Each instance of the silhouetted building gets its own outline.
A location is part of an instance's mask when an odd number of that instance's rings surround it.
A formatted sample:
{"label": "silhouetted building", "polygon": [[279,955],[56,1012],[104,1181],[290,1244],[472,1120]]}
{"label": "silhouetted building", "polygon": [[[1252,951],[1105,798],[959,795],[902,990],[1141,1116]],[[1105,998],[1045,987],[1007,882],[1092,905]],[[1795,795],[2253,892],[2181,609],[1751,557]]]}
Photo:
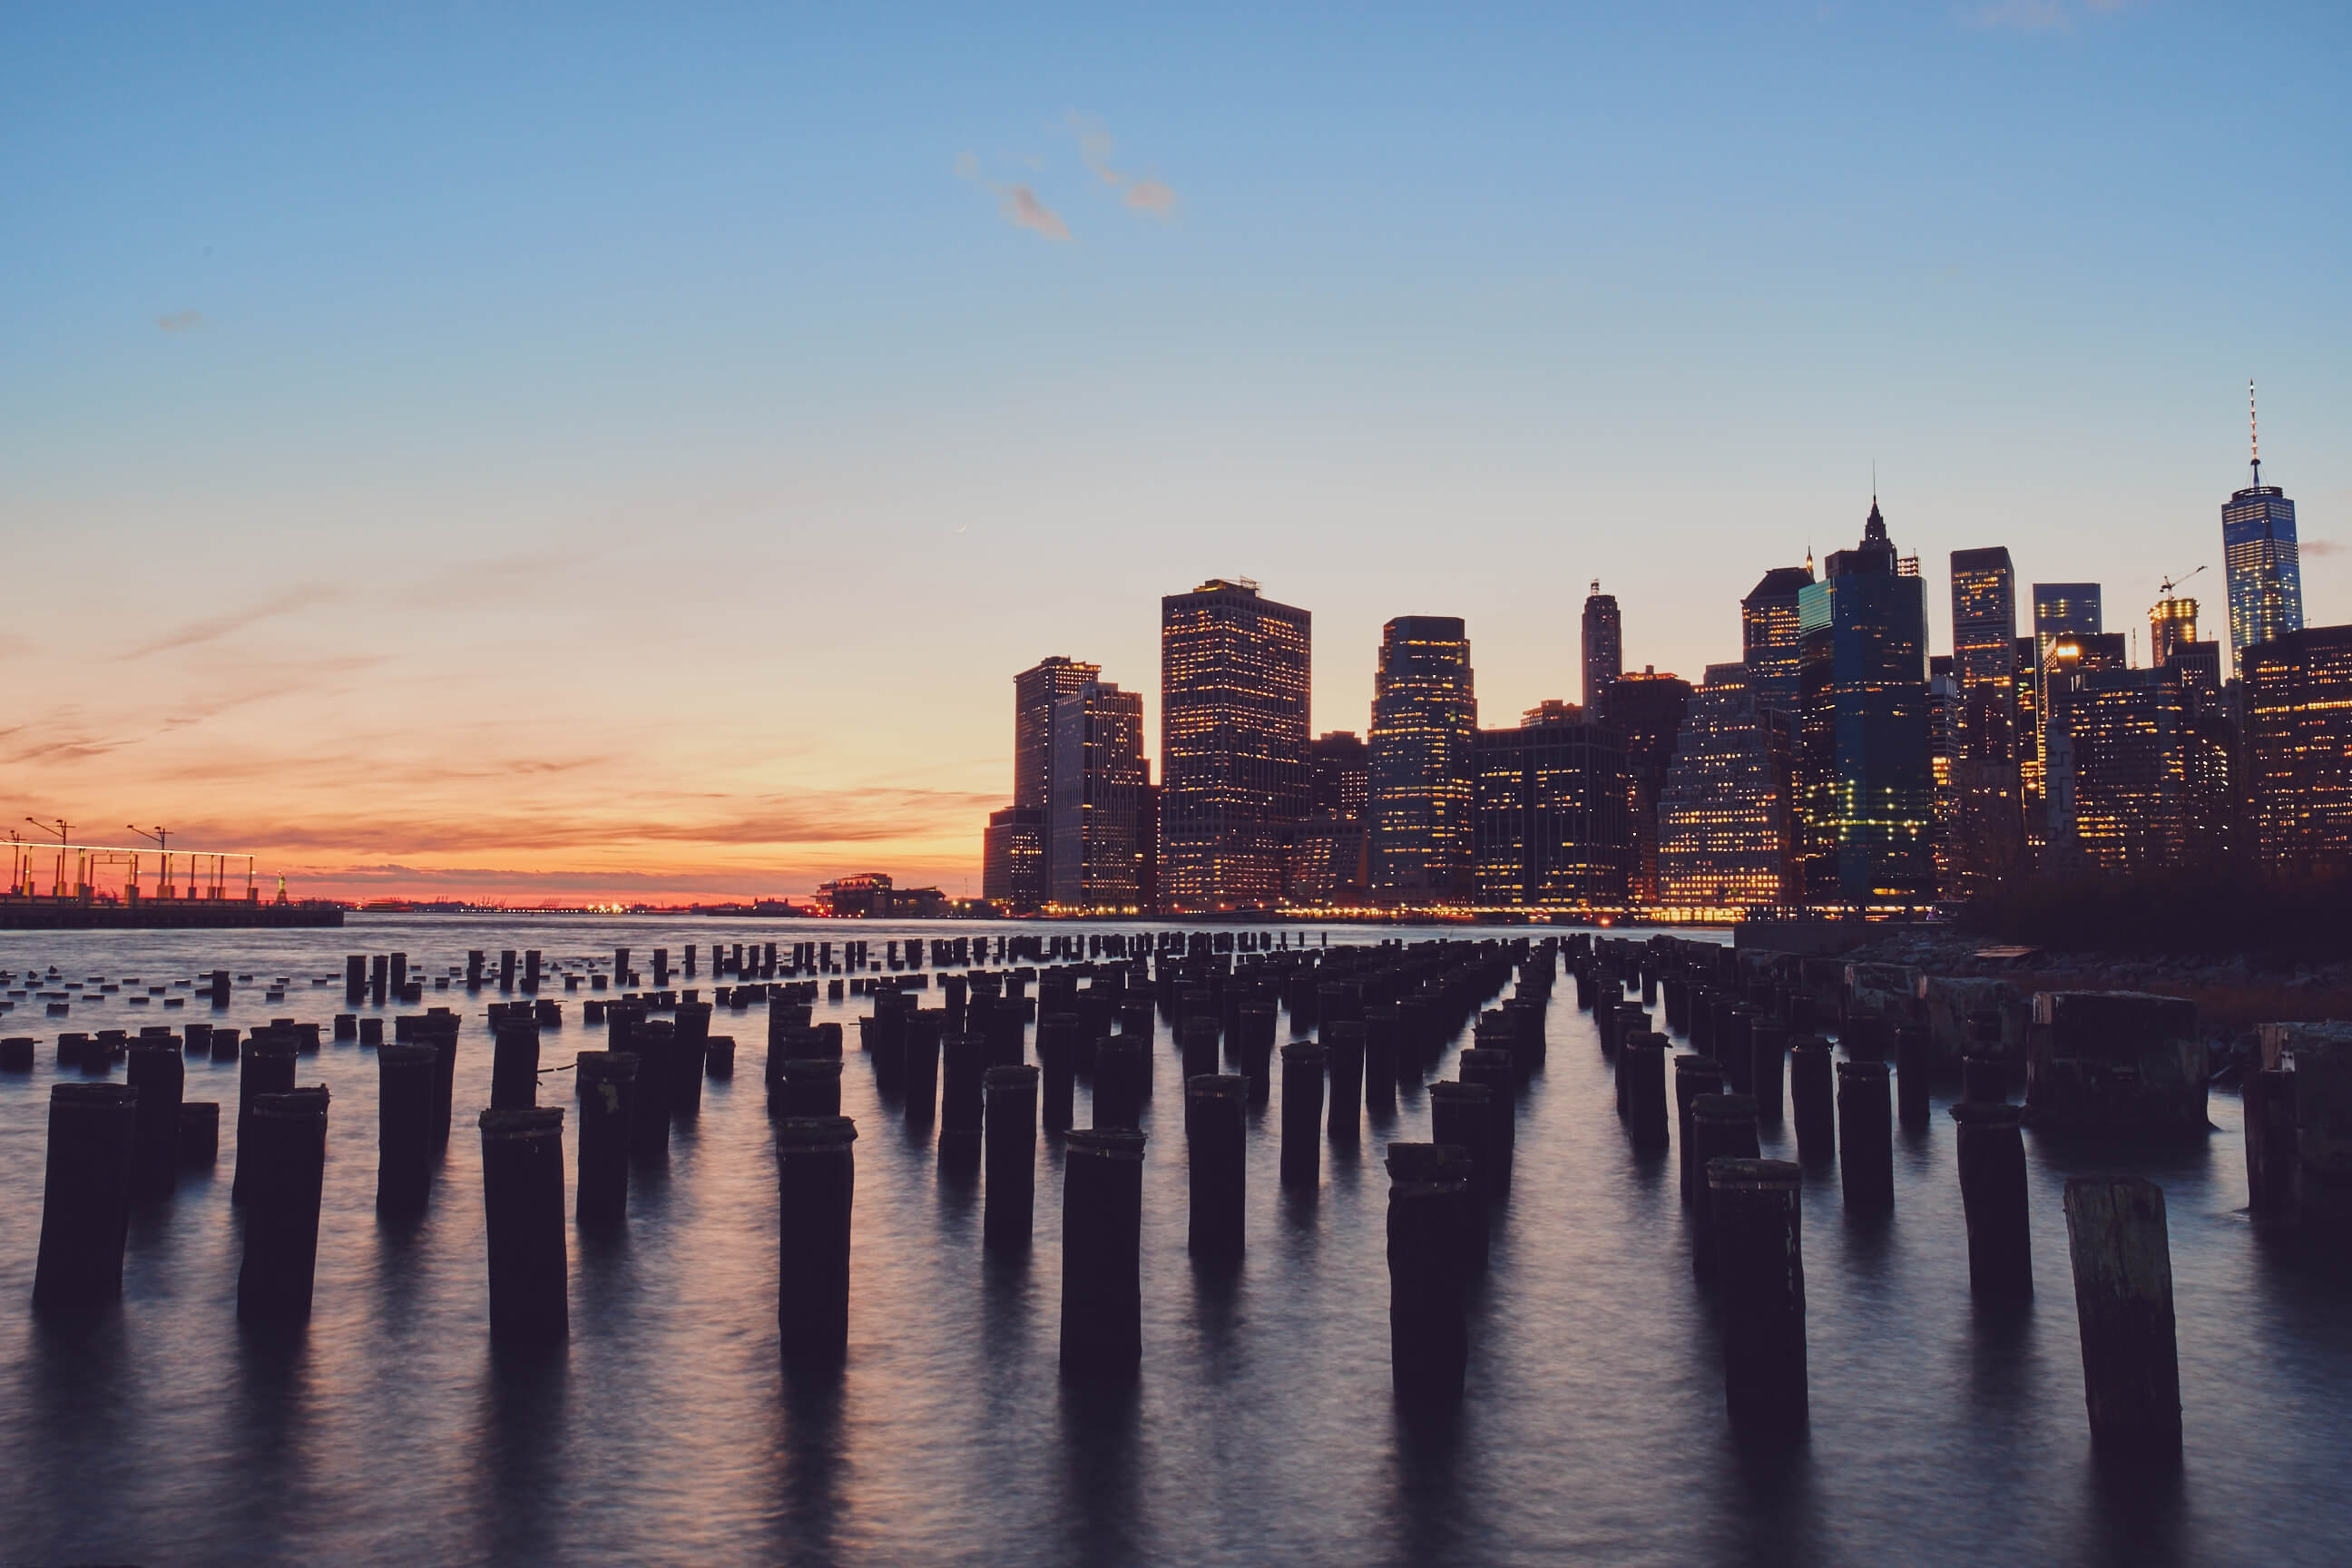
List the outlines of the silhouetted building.
{"label": "silhouetted building", "polygon": [[1631,819],[1633,835],[1633,896],[1636,902],[1655,902],[1658,892],[1658,802],[1692,695],[1691,685],[1672,674],[1659,675],[1652,666],[1639,673],[1622,673],[1606,691],[1598,710],[1601,721],[1619,731],[1625,741]]}
{"label": "silhouetted building", "polygon": [[2221,855],[2227,848],[2227,743],[2198,725],[2176,668],[2077,668],[2060,707],[2071,748],[2074,851],[2083,866],[2113,873],[2174,867]]}
{"label": "silhouetted building", "polygon": [[1289,900],[1300,904],[1355,906],[1366,896],[1368,880],[1366,825],[1369,794],[1369,763],[1364,741],[1352,731],[1331,731],[1308,742],[1309,814],[1294,837]]}
{"label": "silhouetted building", "polygon": [[1486,907],[1624,907],[1630,889],[1632,839],[1623,742],[1608,726],[1585,722],[1569,704],[1545,704],[1517,729],[1480,730],[1475,741],[1475,880],[1477,903]]}
{"label": "silhouetted building", "polygon": [[[1079,691],[1099,675],[1099,666],[1054,655],[1015,676],[1015,714],[1013,806],[1043,813],[1050,809],[1054,757],[1053,714],[1057,700]],[[1045,848],[1046,887],[1051,885],[1052,845],[1049,834]]]}
{"label": "silhouetted building", "polygon": [[1385,902],[1460,902],[1471,895],[1473,752],[1477,727],[1474,677],[1465,624],[1454,617],[1402,616],[1386,623],[1379,657],[1369,742],[1369,846],[1371,889]]}
{"label": "silhouetted building", "polygon": [[1794,715],[1800,710],[1801,640],[1800,595],[1815,581],[1811,555],[1804,566],[1771,569],[1742,602],[1743,661],[1748,671],[1748,689],[1756,703]]}
{"label": "silhouetted building", "polygon": [[[2261,480],[2258,439],[2252,446],[2252,483],[2234,492],[2222,510],[2232,665],[2242,679],[2247,647],[2302,630],[2304,621],[2295,508],[2279,486],[2264,486]],[[2250,383],[2250,437],[2252,433],[2252,386]]]}
{"label": "silhouetted building", "polygon": [[1142,908],[1140,819],[1150,776],[1143,752],[1143,716],[1140,694],[1123,691],[1113,683],[1094,681],[1055,701],[1053,711],[1054,754],[1048,816],[1048,886],[1050,901],[1063,910],[1134,912]]}
{"label": "silhouetted building", "polygon": [[1927,697],[1930,770],[1934,782],[1931,846],[1938,896],[1951,897],[1958,885],[1959,809],[1959,752],[1963,706],[1952,656],[1931,656],[1928,661]]}
{"label": "silhouetted building", "polygon": [[1598,581],[1593,581],[1582,611],[1581,645],[1584,707],[1592,709],[1622,669],[1622,632],[1619,605],[1614,596],[1601,594]]}
{"label": "silhouetted building", "polygon": [[1906,905],[1928,902],[1935,894],[1930,839],[1934,806],[1926,676],[1926,614],[1923,579],[1898,574],[1896,554],[1874,499],[1860,544],[1827,558],[1823,578],[1801,593],[1803,713],[1798,740],[1806,895],[1810,902],[1831,905]]}
{"label": "silhouetted building", "polygon": [[1265,599],[1253,582],[1210,580],[1192,592],[1163,598],[1160,894],[1164,911],[1185,913],[1273,907],[1281,900],[1291,836],[1307,815],[1311,624],[1308,612]]}
{"label": "silhouetted building", "polygon": [[2284,873],[2352,870],[2352,625],[2302,629],[2246,647],[2241,654],[2248,760],[2256,853],[2264,868]]}
{"label": "silhouetted building", "polygon": [[1744,663],[1707,666],[1705,682],[1693,695],[1665,778],[1658,805],[1657,901],[1667,907],[1727,910],[1794,905],[1801,901],[1795,851],[1793,721],[1790,713],[1762,701],[1752,688]]}
{"label": "silhouetted building", "polygon": [[1009,912],[1028,912],[1041,906],[1046,898],[1045,862],[1046,812],[1013,805],[990,814],[983,844],[983,898]]}

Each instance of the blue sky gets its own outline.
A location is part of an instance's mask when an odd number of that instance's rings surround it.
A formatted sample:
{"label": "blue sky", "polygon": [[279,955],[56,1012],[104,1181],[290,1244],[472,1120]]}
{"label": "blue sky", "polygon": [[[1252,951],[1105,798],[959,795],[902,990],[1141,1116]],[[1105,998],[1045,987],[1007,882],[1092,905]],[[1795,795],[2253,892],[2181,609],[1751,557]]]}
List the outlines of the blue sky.
{"label": "blue sky", "polygon": [[1685,673],[1737,654],[1736,599],[1765,568],[1852,542],[1877,484],[1896,542],[1925,559],[1939,647],[1947,551],[2006,542],[2026,579],[2104,581],[2112,626],[2136,624],[2160,576],[2211,562],[2197,590],[2220,624],[2218,504],[2243,475],[2245,378],[2261,381],[2266,470],[2302,507],[2309,618],[2352,619],[2346,277],[2345,9],[2014,0],[1990,5],[1004,8],[17,6],[0,18],[0,498],[18,584],[0,657],[21,710],[5,754],[35,815],[174,814],[317,879],[782,889],[871,861],[956,881],[977,862],[979,814],[1010,785],[1010,675],[1047,652],[1087,658],[1156,698],[1158,595],[1237,573],[1316,612],[1318,726],[1361,728],[1381,621],[1411,612],[1467,618],[1489,722],[1573,689],[1575,616],[1590,578],[1621,596],[1630,659]]}

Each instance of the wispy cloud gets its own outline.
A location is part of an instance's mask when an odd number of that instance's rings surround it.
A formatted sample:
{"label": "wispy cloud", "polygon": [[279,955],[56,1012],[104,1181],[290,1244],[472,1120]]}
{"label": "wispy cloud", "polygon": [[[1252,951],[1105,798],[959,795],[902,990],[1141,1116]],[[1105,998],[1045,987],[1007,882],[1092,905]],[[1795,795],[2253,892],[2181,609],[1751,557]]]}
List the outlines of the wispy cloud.
{"label": "wispy cloud", "polygon": [[156,325],[164,331],[172,333],[183,333],[197,330],[205,324],[205,319],[201,311],[194,310],[184,310],[161,316],[156,319]]}
{"label": "wispy cloud", "polygon": [[1172,216],[1179,202],[1176,191],[1153,175],[1137,176],[1115,167],[1116,143],[1104,122],[1097,117],[1072,111],[1066,121],[1079,146],[1082,158],[1091,172],[1104,184],[1120,192],[1123,205],[1163,219]]}
{"label": "wispy cloud", "polygon": [[1001,210],[1008,222],[1054,241],[1067,241],[1072,237],[1066,221],[1039,197],[1034,187],[1026,184],[1002,184],[984,177],[978,157],[967,151],[959,154],[953,168],[958,178],[985,186],[998,195]]}
{"label": "wispy cloud", "polygon": [[258,623],[334,602],[343,596],[341,588],[331,583],[313,581],[290,587],[257,605],[242,610],[191,620],[159,638],[116,656],[117,660],[131,660],[215,641]]}
{"label": "wispy cloud", "polygon": [[1000,196],[1004,215],[1014,226],[1029,229],[1051,240],[1066,241],[1071,237],[1066,222],[1041,200],[1031,187],[1025,184],[1016,184],[1004,190]]}
{"label": "wispy cloud", "polygon": [[2337,542],[2321,539],[2304,539],[2299,543],[2298,552],[2300,555],[2326,559],[2343,554],[2345,547]]}

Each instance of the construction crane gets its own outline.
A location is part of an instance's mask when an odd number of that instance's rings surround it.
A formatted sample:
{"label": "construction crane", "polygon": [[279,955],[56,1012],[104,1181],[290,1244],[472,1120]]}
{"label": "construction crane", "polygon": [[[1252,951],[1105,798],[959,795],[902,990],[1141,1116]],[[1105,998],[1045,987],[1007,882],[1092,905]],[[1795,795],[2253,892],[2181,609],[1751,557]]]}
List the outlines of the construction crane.
{"label": "construction crane", "polygon": [[[58,837],[58,866],[53,883],[53,891],[59,897],[63,897],[65,853],[69,837],[69,824],[64,819],[56,819],[53,826]],[[24,820],[46,832],[52,826],[28,816]]]}
{"label": "construction crane", "polygon": [[2207,565],[2201,564],[2190,572],[2177,578],[2168,576],[2163,579],[2160,584],[2160,595],[2163,600],[2168,601],[2174,598],[2176,588],[2184,584],[2207,569]]}

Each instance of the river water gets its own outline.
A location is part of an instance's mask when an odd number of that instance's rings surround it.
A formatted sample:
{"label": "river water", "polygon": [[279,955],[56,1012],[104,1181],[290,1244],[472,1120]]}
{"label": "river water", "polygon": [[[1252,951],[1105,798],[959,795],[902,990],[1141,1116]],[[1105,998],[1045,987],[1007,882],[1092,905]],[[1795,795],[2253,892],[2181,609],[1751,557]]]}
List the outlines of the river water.
{"label": "river water", "polygon": [[[297,1074],[333,1092],[314,1314],[305,1331],[241,1330],[235,1315],[240,1224],[229,1203],[236,1068],[190,1060],[187,1096],[225,1104],[220,1164],[132,1215],[121,1309],[79,1331],[40,1325],[30,1311],[55,1033],[151,1023],[323,1021],[342,1010],[341,955],[402,950],[428,978],[463,963],[466,948],[541,948],[550,965],[690,942],[997,934],[1013,927],[642,919],[356,916],[341,931],[0,933],[0,969],[143,982],[53,1022],[22,1002],[0,1030],[41,1037],[35,1072],[0,1078],[1,1563],[2339,1563],[2352,1557],[2352,1282],[2248,1225],[2239,1103],[2217,1091],[2204,1150],[2131,1165],[2167,1189],[2187,1447],[2177,1476],[2109,1471],[2091,1458],[2060,1193],[2069,1168],[2028,1137],[2037,1302],[2022,1320],[1982,1320],[1970,1305],[1951,1121],[1897,1137],[1895,1217],[1849,1223],[1831,1172],[1809,1175],[1803,1212],[1811,1422],[1804,1440],[1751,1452],[1727,1429],[1711,1304],[1694,1289],[1673,1163],[1628,1151],[1594,1030],[1564,978],[1550,1013],[1549,1065],[1522,1096],[1515,1179],[1474,1304],[1467,1395],[1456,1419],[1434,1429],[1402,1422],[1389,1393],[1382,1143],[1427,1137],[1427,1097],[1413,1089],[1357,1150],[1330,1146],[1312,1195],[1276,1186],[1278,1103],[1252,1115],[1247,1259],[1236,1275],[1199,1272],[1188,1258],[1180,1062],[1162,1026],[1145,1166],[1143,1378],[1125,1395],[1066,1390],[1056,1376],[1061,1150],[1040,1140],[1034,1250],[1018,1262],[982,1254],[979,1185],[940,1179],[932,1140],[882,1105],[851,1026],[843,1110],[858,1121],[850,1361],[838,1379],[787,1380],[776,1354],[776,1177],[761,1088],[765,1008],[713,1017],[742,1042],[736,1079],[708,1083],[698,1121],[676,1131],[666,1166],[635,1171],[625,1239],[571,1238],[571,1342],[556,1355],[495,1356],[488,1342],[478,1136],[491,1060],[481,997],[426,993],[466,1014],[452,1138],[422,1222],[381,1226],[373,1211],[376,1072],[373,1051],[331,1044]],[[241,985],[229,1010],[130,1005],[124,995],[217,968],[292,982],[281,1005]],[[541,1060],[604,1042],[579,1023],[579,991]],[[817,1006],[819,1020],[866,1012],[857,1000]]]}

